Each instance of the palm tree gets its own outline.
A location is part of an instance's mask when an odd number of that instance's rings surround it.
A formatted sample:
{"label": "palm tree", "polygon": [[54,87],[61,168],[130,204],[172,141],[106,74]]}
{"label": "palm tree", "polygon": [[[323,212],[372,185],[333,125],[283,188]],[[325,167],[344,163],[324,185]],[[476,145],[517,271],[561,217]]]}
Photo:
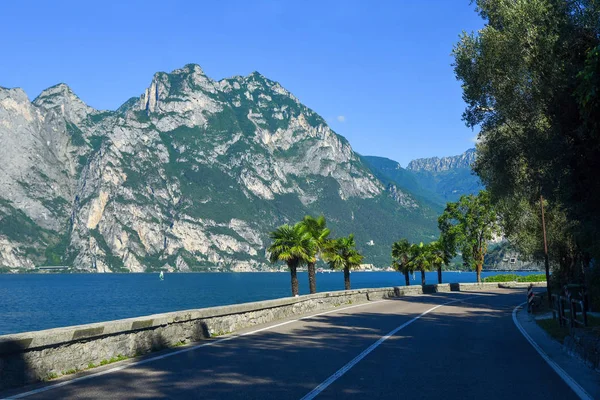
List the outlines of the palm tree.
{"label": "palm tree", "polygon": [[410,280],[409,275],[412,271],[410,261],[411,257],[410,248],[411,246],[407,239],[402,239],[392,244],[392,258],[394,259],[393,264],[395,269],[403,273],[405,278],[405,285],[408,286],[410,285]]}
{"label": "palm tree", "polygon": [[330,241],[324,252],[324,257],[332,269],[343,269],[344,273],[345,290],[351,290],[350,279],[350,269],[354,268],[360,265],[364,257],[356,250],[356,245],[353,234],[351,234],[347,237],[343,237]]}
{"label": "palm tree", "polygon": [[446,252],[444,250],[441,242],[432,242],[426,246],[426,254],[430,267],[437,269],[438,283],[441,284],[442,282],[442,266],[447,264]]}
{"label": "palm tree", "polygon": [[297,269],[301,264],[312,262],[314,251],[314,244],[310,236],[299,223],[292,226],[286,224],[279,227],[274,231],[270,233],[270,237],[273,241],[271,245],[268,249],[270,262],[275,263],[283,260],[287,265],[291,274],[291,287],[293,296],[298,296],[298,288]]}
{"label": "palm tree", "polygon": [[330,231],[326,226],[326,221],[324,216],[322,216],[315,218],[307,214],[300,223],[304,229],[311,237],[314,243],[314,247],[316,251],[314,261],[312,261],[307,264],[310,294],[316,293],[316,270],[315,272],[316,259],[323,251],[329,239],[328,238]]}
{"label": "palm tree", "polygon": [[430,268],[430,257],[428,253],[428,248],[421,242],[419,245],[415,244],[411,244],[410,250],[411,258],[409,263],[414,270],[419,270],[421,273],[422,286],[426,284],[425,271]]}

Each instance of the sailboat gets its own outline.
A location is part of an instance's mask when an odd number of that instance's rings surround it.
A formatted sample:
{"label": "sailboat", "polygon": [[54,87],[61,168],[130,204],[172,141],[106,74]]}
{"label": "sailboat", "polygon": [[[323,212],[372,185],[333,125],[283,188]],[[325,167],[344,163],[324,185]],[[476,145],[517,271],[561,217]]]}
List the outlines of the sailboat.
{"label": "sailboat", "polygon": [[161,281],[164,280],[164,274],[162,270],[159,275],[159,277]]}

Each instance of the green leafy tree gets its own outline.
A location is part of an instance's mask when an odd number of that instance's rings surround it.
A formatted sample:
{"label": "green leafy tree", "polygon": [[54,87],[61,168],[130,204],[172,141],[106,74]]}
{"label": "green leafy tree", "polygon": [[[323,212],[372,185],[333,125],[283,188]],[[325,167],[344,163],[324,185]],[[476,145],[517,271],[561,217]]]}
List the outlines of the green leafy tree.
{"label": "green leafy tree", "polygon": [[477,196],[471,195],[463,195],[458,202],[448,203],[443,213],[438,220],[442,241],[448,245],[447,252],[451,246],[460,250],[464,264],[475,270],[477,274],[477,281],[481,283],[481,273],[489,242],[498,231],[498,217],[494,208],[491,203],[490,197],[487,191],[481,191]]}
{"label": "green leafy tree", "polygon": [[316,293],[316,263],[317,259],[321,254],[325,248],[329,240],[330,231],[327,227],[325,217],[321,215],[318,219],[308,215],[303,218],[304,219],[300,222],[304,229],[311,237],[314,243],[314,249],[316,253],[314,256],[314,261],[310,261],[307,265],[310,293]]}
{"label": "green leafy tree", "polygon": [[351,234],[347,237],[343,237],[336,239],[330,241],[324,252],[324,257],[331,269],[339,270],[343,270],[344,274],[345,290],[351,290],[350,277],[350,270],[359,266],[363,262],[363,257],[357,250],[355,240],[353,234]]}
{"label": "green leafy tree", "polygon": [[290,270],[292,295],[297,296],[299,291],[298,288],[297,269],[300,265],[314,262],[315,246],[311,236],[300,223],[291,226],[286,224],[279,227],[274,231],[269,234],[273,244],[268,248],[269,256],[270,263],[285,262]]}
{"label": "green leafy tree", "polygon": [[392,248],[392,253],[393,265],[396,270],[404,274],[405,281],[405,285],[408,286],[410,285],[410,281],[409,274],[413,272],[412,268],[411,259],[411,252],[410,254],[411,245],[407,239],[402,239],[398,241],[393,243]]}
{"label": "green leafy tree", "polygon": [[[524,233],[511,232],[530,242],[536,240],[538,250],[542,241],[541,224],[532,220],[540,218],[540,196],[544,197],[551,219],[567,222],[554,231],[553,241],[548,240],[550,253],[559,254],[573,253],[566,258],[560,256],[560,275],[573,276],[579,260],[588,266],[591,256],[600,257],[600,180],[596,178],[600,167],[600,142],[599,138],[600,112],[600,2],[593,0],[530,0],[526,1],[476,0],[476,10],[486,23],[484,28],[475,33],[464,33],[453,49],[455,74],[463,86],[463,98],[467,105],[463,117],[468,126],[480,129],[475,170],[486,186],[495,202],[510,205],[501,210],[503,220],[513,219],[523,229],[529,229]],[[523,224],[513,218],[517,214],[529,223]]]}

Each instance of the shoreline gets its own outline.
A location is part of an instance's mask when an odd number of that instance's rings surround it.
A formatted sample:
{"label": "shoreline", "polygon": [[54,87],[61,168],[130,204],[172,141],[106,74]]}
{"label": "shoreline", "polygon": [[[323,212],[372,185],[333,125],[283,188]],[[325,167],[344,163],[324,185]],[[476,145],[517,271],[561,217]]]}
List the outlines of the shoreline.
{"label": "shoreline", "polygon": [[[157,274],[162,270],[137,272],[130,271],[126,272],[99,272],[83,270],[58,270],[54,271],[33,269],[35,270],[26,270],[8,271],[0,270],[0,276],[5,275],[85,275],[128,275]],[[242,274],[247,273],[290,273],[286,270],[266,270],[264,271],[171,271],[161,271],[166,274],[209,274],[232,273],[238,273]],[[545,273],[545,271],[532,269],[512,270],[483,269],[481,273],[523,273],[527,272],[536,273]],[[399,271],[383,269],[376,269],[372,270],[353,270],[352,273],[369,272],[384,272],[399,273]],[[475,273],[475,271],[457,270],[443,270],[443,273]],[[326,273],[338,273],[343,271],[327,270],[323,272],[317,272],[317,274]],[[307,272],[307,269],[298,269],[298,272]],[[437,271],[427,271],[427,273],[432,273]]]}

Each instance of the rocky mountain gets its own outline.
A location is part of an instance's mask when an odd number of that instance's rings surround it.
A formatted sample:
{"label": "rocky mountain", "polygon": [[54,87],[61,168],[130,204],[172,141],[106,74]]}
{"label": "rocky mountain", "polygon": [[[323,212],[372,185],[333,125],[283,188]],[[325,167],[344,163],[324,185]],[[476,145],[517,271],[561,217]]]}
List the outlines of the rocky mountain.
{"label": "rocky mountain", "polygon": [[438,157],[415,159],[410,162],[405,169],[416,172],[421,172],[425,171],[434,173],[438,173],[455,169],[470,169],[471,164],[475,161],[475,149],[473,148],[457,156],[449,156],[440,158]]}
{"label": "rocky mountain", "polygon": [[456,201],[464,194],[478,193],[483,187],[479,179],[471,170],[471,165],[475,159],[475,149],[469,149],[463,154],[451,157],[418,159],[411,161],[406,168],[402,168],[399,163],[386,158],[370,156],[363,157],[363,161],[369,165],[379,179],[385,182],[392,182],[410,192],[414,198],[440,212],[445,206],[447,202]]}
{"label": "rocky mountain", "polygon": [[21,89],[0,89],[0,267],[30,269],[42,265],[65,265],[81,270],[102,272],[119,271],[181,271],[214,269],[237,270],[259,270],[267,268],[268,233],[281,223],[298,221],[306,213],[326,215],[335,235],[354,233],[367,261],[381,267],[389,264],[390,243],[402,236],[417,241],[435,236],[435,210],[402,187],[377,178],[348,142],[329,128],[323,119],[280,85],[257,73],[216,81],[206,76],[198,65],[188,65],[170,73],[158,72],[142,95],[128,100],[115,111],[94,110],[77,97],[68,86],[61,84],[43,91],[32,103]]}

